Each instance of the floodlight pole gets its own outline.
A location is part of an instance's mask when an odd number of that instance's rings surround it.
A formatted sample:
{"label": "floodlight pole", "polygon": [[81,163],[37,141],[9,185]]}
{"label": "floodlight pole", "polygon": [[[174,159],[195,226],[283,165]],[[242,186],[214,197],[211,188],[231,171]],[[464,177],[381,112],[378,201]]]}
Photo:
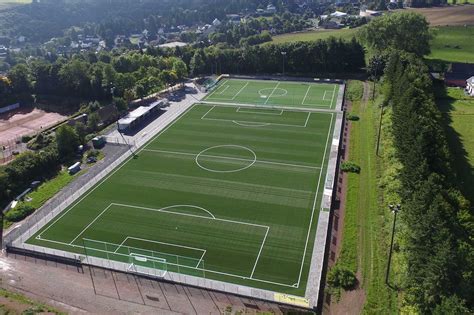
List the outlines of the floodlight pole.
{"label": "floodlight pole", "polygon": [[3,232],[4,216],[3,209],[0,209],[0,252],[2,251],[3,247]]}
{"label": "floodlight pole", "polygon": [[287,53],[286,51],[282,51],[281,53],[282,57],[282,71],[284,77],[285,75],[285,58]]}
{"label": "floodlight pole", "polygon": [[394,237],[396,222],[397,213],[401,210],[401,205],[399,204],[393,205],[395,204],[389,204],[389,209],[394,213],[394,217],[392,231],[391,242],[388,260],[387,266],[385,279],[385,283],[389,286],[389,274],[390,270],[392,253],[393,249]]}

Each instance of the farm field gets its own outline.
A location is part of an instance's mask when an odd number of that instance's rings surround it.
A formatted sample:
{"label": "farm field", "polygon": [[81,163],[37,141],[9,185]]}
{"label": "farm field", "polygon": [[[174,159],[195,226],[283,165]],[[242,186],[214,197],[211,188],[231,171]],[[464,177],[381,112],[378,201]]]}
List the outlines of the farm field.
{"label": "farm field", "polygon": [[447,27],[441,27],[433,28],[434,36],[431,42],[431,54],[426,58],[440,60],[448,62],[461,62],[474,63],[474,26],[451,26]]}
{"label": "farm field", "polygon": [[335,114],[330,112],[310,112],[285,110],[274,108],[256,108],[199,104],[194,106],[138,151],[136,157],[128,160],[92,189],[83,197],[31,237],[26,243],[127,263],[131,268],[148,267],[163,272],[174,272],[297,295],[304,297],[313,247],[326,245],[314,243],[319,211],[326,211],[320,207],[328,157]]}
{"label": "farm field", "polygon": [[[472,17],[474,14],[474,5],[459,5],[457,6],[450,6],[427,8],[411,8],[405,10],[413,11],[424,15],[432,27],[441,26],[455,26],[474,25],[474,20]],[[399,11],[406,11],[404,10],[396,10]]]}
{"label": "farm field", "polygon": [[28,4],[32,2],[32,0],[0,0],[0,10],[7,9],[13,6],[17,6],[23,4]]}
{"label": "farm field", "polygon": [[221,81],[208,95],[203,101],[212,102],[238,104],[248,104],[268,107],[279,106],[305,108],[334,109],[336,105],[339,88],[338,84],[322,83],[293,82],[275,81],[252,80],[226,79]]}
{"label": "farm field", "polygon": [[270,42],[262,44],[264,45],[270,43],[274,43],[275,44],[291,42],[306,41],[314,41],[320,39],[326,39],[332,36],[337,38],[341,38],[346,40],[350,40],[354,36],[356,35],[357,29],[340,29],[336,30],[323,29],[307,32],[295,33],[283,34],[271,37],[274,39]]}

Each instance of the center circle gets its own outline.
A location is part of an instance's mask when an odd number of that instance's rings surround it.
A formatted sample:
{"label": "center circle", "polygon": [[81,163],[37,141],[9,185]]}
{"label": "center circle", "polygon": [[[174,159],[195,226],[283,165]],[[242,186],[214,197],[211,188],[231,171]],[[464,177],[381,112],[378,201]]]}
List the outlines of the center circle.
{"label": "center circle", "polygon": [[261,97],[282,97],[286,95],[287,95],[288,91],[286,89],[278,88],[265,88],[258,91],[258,92]]}
{"label": "center circle", "polygon": [[205,149],[195,156],[195,163],[201,168],[207,171],[218,173],[231,173],[244,170],[256,163],[257,158],[254,151],[244,146],[236,145],[218,145]]}

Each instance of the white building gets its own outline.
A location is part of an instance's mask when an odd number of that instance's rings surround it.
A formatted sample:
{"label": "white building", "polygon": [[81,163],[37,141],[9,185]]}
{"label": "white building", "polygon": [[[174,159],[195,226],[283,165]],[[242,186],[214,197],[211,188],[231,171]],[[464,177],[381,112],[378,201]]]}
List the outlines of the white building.
{"label": "white building", "polygon": [[474,76],[473,76],[466,80],[466,90],[468,94],[469,95],[473,97],[474,97]]}

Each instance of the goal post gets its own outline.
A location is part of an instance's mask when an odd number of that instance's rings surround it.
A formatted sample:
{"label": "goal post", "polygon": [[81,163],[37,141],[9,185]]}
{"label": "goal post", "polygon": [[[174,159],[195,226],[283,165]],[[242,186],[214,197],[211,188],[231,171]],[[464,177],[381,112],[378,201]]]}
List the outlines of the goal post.
{"label": "goal post", "polygon": [[149,275],[153,275],[159,277],[164,277],[167,272],[167,264],[166,259],[141,255],[143,254],[130,253],[129,256],[130,265],[128,266],[127,271],[142,274]]}
{"label": "goal post", "polygon": [[[118,244],[83,238],[83,249],[85,256],[84,260],[87,264],[99,266],[107,268],[118,269],[124,271],[159,277],[163,277],[169,272],[176,273],[205,278],[204,254],[198,258],[184,256],[156,251],[144,248],[127,246],[125,242]],[[122,267],[119,266],[122,262]]]}

